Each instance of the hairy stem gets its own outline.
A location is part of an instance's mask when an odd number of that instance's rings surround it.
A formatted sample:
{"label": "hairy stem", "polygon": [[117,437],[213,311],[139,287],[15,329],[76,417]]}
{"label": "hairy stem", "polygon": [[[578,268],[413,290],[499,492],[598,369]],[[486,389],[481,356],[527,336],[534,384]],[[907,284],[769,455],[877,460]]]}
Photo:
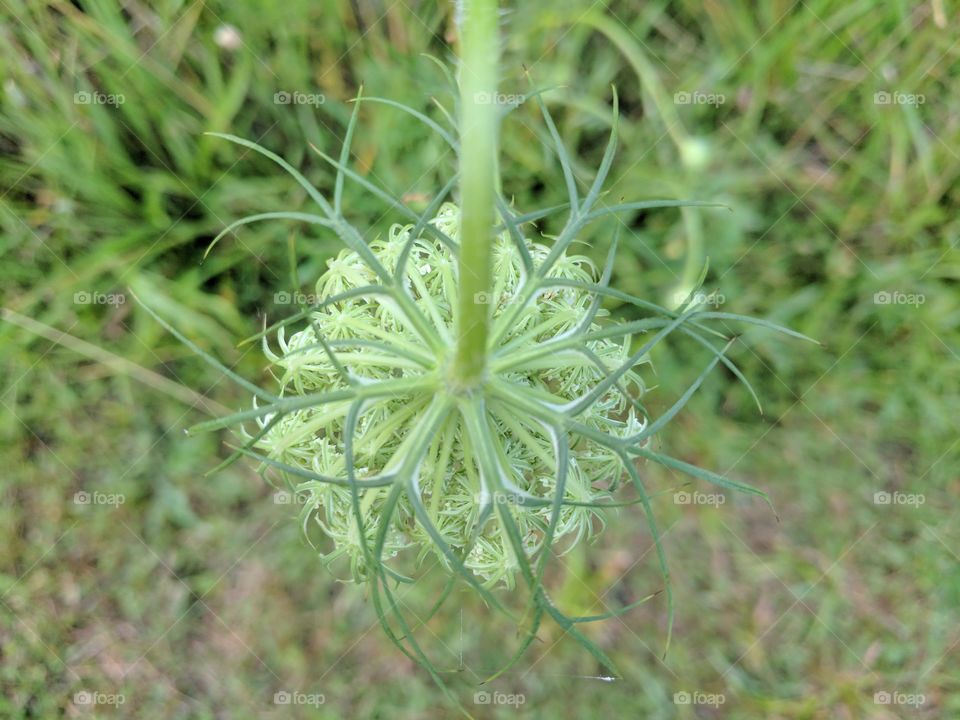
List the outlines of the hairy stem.
{"label": "hairy stem", "polygon": [[491,308],[491,257],[495,211],[494,207],[497,143],[497,115],[495,102],[499,48],[497,32],[498,9],[496,0],[462,0],[459,7],[461,24],[460,182],[462,216],[459,261],[459,295],[456,318],[456,346],[451,378],[455,385],[466,390],[480,383],[485,371]]}

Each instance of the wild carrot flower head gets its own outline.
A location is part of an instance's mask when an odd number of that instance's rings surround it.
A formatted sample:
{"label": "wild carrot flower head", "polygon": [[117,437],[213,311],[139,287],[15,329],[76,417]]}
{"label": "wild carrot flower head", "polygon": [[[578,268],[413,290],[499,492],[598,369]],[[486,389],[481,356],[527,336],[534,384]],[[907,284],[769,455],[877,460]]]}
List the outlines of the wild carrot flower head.
{"label": "wild carrot flower head", "polygon": [[[396,225],[369,246],[386,271],[395,274],[409,244],[401,278],[417,309],[444,342],[435,349],[425,345],[402,308],[380,295],[353,295],[310,312],[301,329],[288,337],[282,326],[276,335],[277,352],[264,337],[264,350],[275,369],[283,398],[302,397],[310,392],[349,390],[351,381],[363,388],[392,383],[397,389],[370,397],[354,417],[351,444],[354,480],[365,481],[389,474],[410,449],[410,442],[428,418],[450,360],[458,291],[457,265],[450,249],[430,236],[414,234],[414,224]],[[495,240],[493,256],[495,283],[493,292],[474,300],[489,307],[498,343],[491,350],[491,379],[498,387],[486,401],[485,429],[508,492],[497,499],[510,504],[527,556],[542,552],[558,482],[555,432],[538,418],[526,416],[508,401],[511,394],[522,393],[555,405],[570,403],[585,395],[629,356],[628,337],[585,337],[600,330],[593,296],[577,284],[546,289],[521,306],[520,297],[527,275],[521,256],[505,229]],[[397,500],[384,540],[383,555],[390,558],[405,550],[432,555],[453,570],[428,528],[428,524],[470,571],[487,583],[512,585],[520,565],[506,531],[495,514],[484,513],[493,491],[486,485],[463,419],[453,412],[438,423],[432,438],[415,449],[420,456],[408,491]],[[276,412],[257,418],[264,435],[255,444],[270,459],[325,476],[347,478],[346,435],[353,400],[346,399],[321,406],[299,408],[275,423]],[[591,439],[566,438],[564,504],[551,539],[566,550],[593,535],[604,522],[595,504],[610,498],[626,475],[617,452]],[[369,575],[364,546],[373,546],[389,495],[389,486],[368,487],[360,493],[361,517],[354,516],[350,487],[305,478],[295,489],[304,496],[303,523],[316,523],[335,545],[328,558],[346,555],[358,581]],[[647,359],[640,356],[624,375],[587,406],[578,421],[597,433],[623,439],[642,431],[646,419],[636,411],[645,386],[636,368]],[[378,278],[355,251],[345,250],[328,262],[328,269],[316,284],[316,297],[329,298],[371,286]],[[589,285],[600,278],[587,257],[562,253],[545,277]],[[459,238],[459,208],[448,202],[428,222],[456,242]],[[535,265],[548,258],[548,247],[523,239]]]}
{"label": "wild carrot flower head", "polygon": [[[322,556],[329,561],[347,557],[355,580],[367,582],[383,629],[394,643],[443,682],[415,639],[391,585],[407,581],[405,556],[429,565],[434,560],[477,592],[490,607],[520,622],[494,590],[521,585],[528,591],[527,629],[509,667],[533,641],[543,617],[549,616],[614,674],[616,669],[604,652],[578,629],[578,625],[625,613],[634,605],[586,618],[566,615],[551,600],[542,580],[549,560],[598,534],[618,506],[640,504],[663,576],[670,625],[673,604],[665,558],[651,501],[638,464],[644,459],[724,488],[766,497],[761,491],[653,450],[650,440],[673,419],[719,362],[754,392],[725,352],[731,342],[712,324],[746,322],[805,337],[763,320],[704,309],[693,302],[697,288],[674,310],[609,287],[618,241],[614,232],[603,271],[571,249],[592,224],[622,212],[705,204],[661,199],[606,205],[600,193],[616,149],[616,97],[611,136],[593,183],[582,197],[549,112],[537,96],[564,172],[569,200],[563,206],[519,213],[497,194],[498,225],[492,231],[490,289],[462,298],[461,244],[466,228],[459,207],[447,200],[458,179],[453,177],[419,214],[347,166],[358,101],[338,160],[316,151],[338,171],[331,199],[322,194],[280,156],[248,140],[219,135],[271,159],[290,174],[322,212],[267,212],[234,221],[213,242],[242,224],[278,218],[315,225],[336,234],[345,245],[316,282],[316,300],[259,333],[276,385],[264,389],[229,370],[148,309],[160,323],[254,396],[253,408],[196,425],[196,431],[238,426],[245,440],[215,471],[245,456],[258,461],[260,470],[284,478],[303,501],[300,520],[309,537],[323,536]],[[646,412],[642,370],[656,347],[670,337],[682,337],[706,349],[711,359],[678,399],[656,416]],[[358,183],[404,221],[379,238],[350,224],[342,210],[345,180]],[[466,385],[455,371],[464,316],[487,320],[480,377]],[[536,221],[562,211],[568,215],[561,231],[547,243],[529,237]],[[605,300],[620,302],[633,310],[630,320],[612,322],[601,306]],[[455,138],[419,112],[390,102],[430,125],[457,151]]]}

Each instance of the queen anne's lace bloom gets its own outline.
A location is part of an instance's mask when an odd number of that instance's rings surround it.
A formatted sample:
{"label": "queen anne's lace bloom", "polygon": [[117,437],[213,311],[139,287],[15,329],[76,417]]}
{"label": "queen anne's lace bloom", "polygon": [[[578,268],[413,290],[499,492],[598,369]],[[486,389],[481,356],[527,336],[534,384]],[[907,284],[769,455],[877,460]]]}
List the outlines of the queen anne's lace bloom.
{"label": "queen anne's lace bloom", "polygon": [[[264,351],[276,370],[284,398],[348,388],[348,379],[359,384],[442,373],[448,357],[425,346],[405,315],[387,296],[361,295],[312,311],[305,328],[288,337],[279,329],[275,351],[264,341]],[[628,358],[629,338],[584,340],[583,347],[523,360],[533,347],[570,333],[596,329],[579,327],[590,314],[592,296],[580,288],[564,287],[540,291],[516,316],[509,312],[526,277],[521,254],[506,232],[494,241],[493,292],[474,301],[491,305],[493,329],[510,318],[491,354],[491,371],[511,383],[539,392],[559,403],[580,398]],[[483,583],[512,585],[520,563],[496,512],[480,520],[484,492],[480,471],[461,417],[454,413],[438,428],[417,472],[416,488],[437,533]],[[416,517],[408,496],[402,495],[388,520],[383,518],[390,487],[363,488],[358,495],[365,537],[361,535],[350,486],[307,480],[295,488],[306,501],[302,517],[305,528],[318,527],[334,544],[326,559],[347,555],[356,580],[366,579],[370,572],[364,548],[373,546],[382,522],[389,522],[383,547],[383,558],[393,557],[406,548],[417,548],[421,559],[433,553],[449,570],[449,560]],[[345,432],[351,400],[294,410],[268,429],[256,444],[268,458],[324,476],[348,479]],[[595,503],[611,496],[625,472],[619,454],[586,438],[570,436],[564,500],[575,504],[564,504],[552,539],[560,553],[595,535],[604,525]],[[393,470],[408,448],[403,444],[422,421],[436,391],[431,388],[368,401],[358,416],[352,439],[354,478],[359,481]],[[486,417],[510,483],[524,496],[552,501],[557,485],[557,454],[549,430],[534,419],[521,416],[507,406],[490,401]],[[457,263],[446,246],[424,234],[415,240],[405,266],[404,279],[420,312],[452,348],[454,309],[458,301]],[[643,430],[645,419],[636,410],[644,385],[633,369],[578,416],[578,422],[607,435],[625,437]],[[318,297],[325,298],[376,283],[376,275],[355,251],[342,250],[315,285]],[[549,504],[510,503],[526,551],[531,557],[542,551],[551,512]],[[393,225],[387,236],[369,246],[383,267],[394,273],[414,226]],[[547,275],[589,284],[597,280],[594,265],[584,256],[562,254]],[[459,239],[459,209],[448,202],[431,222],[450,238]],[[548,257],[547,247],[525,240],[535,266]],[[272,415],[258,418],[262,430],[268,428]]]}

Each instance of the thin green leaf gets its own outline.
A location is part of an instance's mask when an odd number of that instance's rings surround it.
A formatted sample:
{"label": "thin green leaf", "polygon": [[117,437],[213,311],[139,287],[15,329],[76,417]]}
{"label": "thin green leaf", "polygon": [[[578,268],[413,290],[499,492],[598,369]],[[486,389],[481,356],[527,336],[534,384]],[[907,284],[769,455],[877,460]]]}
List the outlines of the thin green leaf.
{"label": "thin green leaf", "polygon": [[680,471],[686,474],[724,488],[756,496],[762,498],[771,508],[776,515],[775,509],[768,495],[763,491],[746,484],[732,480],[713,472],[669,456],[658,453],[643,447],[635,447],[628,450],[630,454],[641,456],[668,468]]}
{"label": "thin green leaf", "polygon": [[[340,160],[341,165],[346,166],[350,155],[353,136],[357,123],[361,97],[362,97],[363,87],[361,83],[357,96],[354,101],[354,107],[347,128],[341,149]],[[335,181],[334,204],[334,211],[336,215],[342,216],[342,198],[344,182],[344,178],[342,172],[338,170]]]}
{"label": "thin green leaf", "polygon": [[292,176],[295,180],[324,211],[328,216],[339,236],[351,250],[357,252],[374,272],[386,282],[390,281],[389,277],[382,265],[356,230],[340,216],[337,215],[329,203],[301,173],[279,156],[258,144],[233,135],[213,132],[205,133],[206,134],[222,138],[248,148],[268,158],[277,164]]}
{"label": "thin green leaf", "polygon": [[439,135],[448,145],[452,150],[456,151],[460,150],[458,144],[454,137],[436,122],[423,113],[405,104],[386,98],[372,96],[363,98],[363,102],[370,102],[384,104],[398,109],[414,117]]}
{"label": "thin green leaf", "polygon": [[142,301],[132,290],[128,288],[130,294],[148,314],[152,317],[164,328],[211,366],[223,373],[240,386],[257,397],[270,402],[279,401],[278,397],[266,391],[251,383],[228,368],[185,336]]}
{"label": "thin green leaf", "polygon": [[568,154],[554,122],[551,114],[540,94],[535,94],[534,96],[554,144],[554,149],[560,161],[563,174],[567,189],[568,199],[572,218],[579,217],[579,198],[571,162]]}
{"label": "thin green leaf", "polygon": [[619,123],[619,100],[616,87],[612,85],[613,99],[613,104],[610,136],[595,179],[580,209],[581,213],[588,214],[599,196],[603,185],[611,167],[616,152]]}
{"label": "thin green leaf", "polygon": [[[399,199],[391,195],[341,163],[328,155],[311,143],[310,148],[330,165],[343,173],[380,199],[392,209],[397,211],[409,220],[415,222],[419,219],[418,215]],[[423,228],[430,234],[456,254],[459,250],[458,244],[451,238],[434,226],[428,223]]]}
{"label": "thin green leaf", "polygon": [[661,537],[651,504],[649,495],[632,460],[626,452],[619,451],[620,458],[641,500],[647,522],[654,544],[660,570],[663,578],[666,597],[668,618],[667,627],[667,636],[664,651],[664,657],[667,653],[671,642],[674,619],[674,601],[671,578]]}
{"label": "thin green leaf", "polygon": [[331,228],[336,227],[330,221],[320,216],[308,213],[290,212],[267,212],[244,217],[230,224],[219,233],[210,243],[204,253],[203,258],[205,260],[218,242],[237,227],[259,221],[273,219],[286,219],[299,221]]}

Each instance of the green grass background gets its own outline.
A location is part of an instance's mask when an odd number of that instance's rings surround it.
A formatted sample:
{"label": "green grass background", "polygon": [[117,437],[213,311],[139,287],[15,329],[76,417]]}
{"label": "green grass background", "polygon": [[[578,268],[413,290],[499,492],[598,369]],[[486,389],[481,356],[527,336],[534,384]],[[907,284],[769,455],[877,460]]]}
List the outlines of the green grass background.
{"label": "green grass background", "polygon": [[[620,665],[624,678],[604,683],[589,655],[547,626],[522,662],[488,689],[525,696],[522,707],[473,704],[479,681],[507,657],[517,637],[464,589],[420,634],[463,704],[478,717],[947,718],[960,714],[960,532],[957,520],[960,384],[960,219],[960,53],[958,8],[949,2],[789,0],[708,2],[525,3],[505,15],[504,94],[555,85],[545,96],[567,145],[576,151],[578,183],[589,184],[608,132],[612,84],[622,99],[621,143],[605,202],[665,197],[721,201],[732,209],[626,215],[613,284],[653,300],[669,298],[685,269],[710,259],[707,282],[725,309],[782,322],[825,343],[823,349],[763,332],[745,332],[733,353],[763,400],[763,416],[731,375],[717,372],[658,441],[674,455],[768,490],[780,518],[750,498],[729,496],[721,507],[676,504],[671,493],[687,480],[648,467],[677,597],[673,642],[665,658],[666,612],[662,597],[587,630]],[[4,0],[0,4],[0,491],[0,717],[439,718],[456,714],[427,676],[384,640],[363,588],[336,581],[304,543],[289,507],[246,465],[203,477],[224,453],[225,436],[186,437],[181,429],[221,409],[247,406],[249,399],[166,334],[131,298],[130,290],[246,377],[269,383],[259,349],[236,343],[287,312],[273,294],[291,290],[289,248],[294,240],[298,288],[308,292],[338,242],[314,228],[269,222],[240,228],[201,263],[207,243],[228,223],[248,213],[309,207],[305,192],[264,159],[201,133],[218,130],[253,139],[284,156],[326,192],[333,176],[308,146],[337,150],[356,90],[405,102],[442,121],[432,97],[450,106],[446,81],[424,52],[451,61],[452,19],[448,3],[286,0],[278,3]],[[552,580],[558,605],[587,615],[615,608],[663,588],[641,512],[623,508],[595,546],[559,559]],[[361,110],[352,163],[367,177],[421,209],[449,176],[454,160],[430,130],[395,109],[370,104]],[[521,104],[502,127],[504,189],[523,211],[563,202],[565,185],[534,102]],[[680,341],[655,353],[654,408],[668,407],[707,359]],[[350,183],[344,196],[349,215],[373,237],[398,220],[377,199]],[[403,595],[410,612],[423,614],[443,579],[431,574]],[[584,251],[601,259],[618,221],[608,220],[582,238]],[[323,694],[320,706],[274,705],[277,691]],[[75,692],[123,694],[124,706],[76,704]],[[76,504],[76,492],[123,494],[120,507]],[[674,703],[680,692],[723,693],[720,707]],[[923,505],[876,504],[875,492],[922,493]],[[920,706],[876,704],[877,692],[923,694]],[[318,105],[275,104],[280,91],[323,94]],[[76,293],[125,294],[123,304],[78,304]],[[923,295],[923,304],[877,304],[877,292]],[[118,105],[77,103],[75,92],[123,95]],[[675,92],[723,95],[721,104],[679,104]],[[238,48],[220,47],[214,33],[227,22],[240,32]],[[923,96],[917,104],[877,104],[878,91]]]}

